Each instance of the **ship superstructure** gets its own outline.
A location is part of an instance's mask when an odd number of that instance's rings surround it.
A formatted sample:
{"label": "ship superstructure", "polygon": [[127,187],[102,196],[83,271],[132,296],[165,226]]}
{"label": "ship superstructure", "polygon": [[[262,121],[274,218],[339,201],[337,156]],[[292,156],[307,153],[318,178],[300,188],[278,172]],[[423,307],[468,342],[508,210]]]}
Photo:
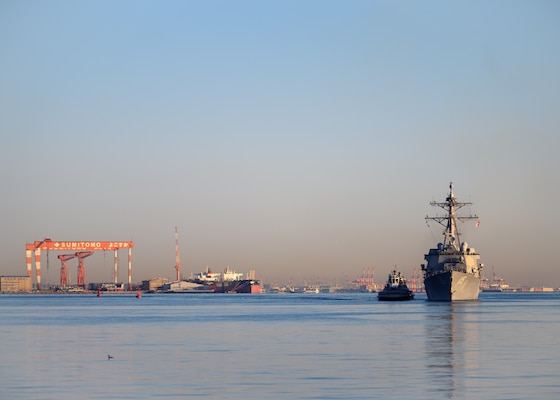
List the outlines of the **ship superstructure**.
{"label": "ship superstructure", "polygon": [[453,183],[450,183],[448,196],[444,202],[430,202],[432,206],[440,207],[446,211],[446,215],[430,217],[426,215],[426,221],[435,221],[445,227],[443,234],[444,238],[443,243],[438,243],[436,248],[432,248],[424,257],[428,264],[421,264],[424,272],[424,284],[428,300],[435,301],[478,300],[481,271],[483,266],[479,261],[480,257],[474,248],[470,248],[466,242],[461,242],[458,222],[464,222],[470,220],[478,220],[477,215],[459,216],[455,213],[463,207],[473,205],[469,202],[459,202],[453,193]]}

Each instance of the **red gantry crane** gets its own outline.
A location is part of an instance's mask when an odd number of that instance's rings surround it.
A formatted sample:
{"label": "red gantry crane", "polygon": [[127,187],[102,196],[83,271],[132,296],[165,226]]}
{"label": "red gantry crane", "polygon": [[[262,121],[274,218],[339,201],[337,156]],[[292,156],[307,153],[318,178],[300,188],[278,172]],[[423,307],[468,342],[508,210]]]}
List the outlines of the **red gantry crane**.
{"label": "red gantry crane", "polygon": [[69,283],[68,280],[68,271],[66,266],[66,262],[72,259],[76,258],[76,254],[66,254],[62,255],[59,255],[57,259],[61,260],[60,281],[60,286],[63,287],[67,287]]}
{"label": "red gantry crane", "polygon": [[[116,284],[118,277],[118,249],[126,249],[128,252],[128,286],[130,291],[132,287],[132,249],[135,243],[130,241],[113,242],[91,241],[54,241],[47,238],[42,241],[37,241],[26,244],[26,253],[27,273],[30,278],[32,275],[33,256],[34,254],[37,283],[37,289],[41,291],[41,274],[40,270],[41,264],[41,251],[77,251],[76,256],[79,260],[80,264],[78,271],[78,286],[85,286],[85,268],[82,260],[90,255],[95,251],[105,251],[109,250],[115,252],[115,261],[113,278]],[[63,280],[62,271],[61,272],[61,285]],[[65,274],[65,280],[67,284],[67,274]]]}
{"label": "red gantry crane", "polygon": [[61,287],[65,287],[69,285],[68,278],[68,271],[66,266],[66,262],[77,257],[79,262],[77,274],[77,286],[85,288],[85,266],[84,259],[94,254],[94,251],[86,251],[84,252],[77,252],[73,254],[69,254],[59,255],[58,257],[61,261],[60,283]]}
{"label": "red gantry crane", "polygon": [[77,286],[85,289],[85,266],[84,259],[94,254],[94,252],[92,251],[86,251],[82,252],[79,252],[75,253],[75,254],[79,261],[78,269],[77,282]]}

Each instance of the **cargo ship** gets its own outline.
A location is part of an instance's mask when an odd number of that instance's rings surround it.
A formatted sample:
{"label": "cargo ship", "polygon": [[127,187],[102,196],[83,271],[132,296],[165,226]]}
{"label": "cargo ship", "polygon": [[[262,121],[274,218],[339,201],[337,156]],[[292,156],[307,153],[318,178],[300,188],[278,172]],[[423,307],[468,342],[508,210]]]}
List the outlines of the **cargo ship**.
{"label": "cargo ship", "polygon": [[203,271],[195,274],[191,280],[193,282],[208,286],[208,288],[217,293],[240,293],[257,294],[261,293],[261,283],[253,277],[255,271],[251,271],[249,279],[244,279],[243,274],[235,272],[228,267],[221,273],[213,273],[208,267]]}
{"label": "cargo ship", "polygon": [[477,215],[460,216],[456,214],[457,210],[473,203],[467,202],[459,202],[453,193],[453,183],[450,183],[448,196],[444,202],[430,202],[432,206],[440,207],[446,211],[446,215],[432,217],[426,216],[426,221],[435,221],[445,227],[443,234],[443,243],[438,243],[436,248],[432,248],[424,257],[427,263],[421,266],[424,273],[424,284],[428,300],[441,301],[478,300],[481,273],[483,266],[479,261],[480,255],[465,242],[461,242],[460,233],[457,226],[458,222],[464,222],[468,220],[477,220],[478,227],[478,219]]}
{"label": "cargo ship", "polygon": [[180,272],[180,256],[178,234],[178,230],[175,226],[176,260],[176,265],[175,267],[177,275],[176,281],[163,286],[162,290],[168,293],[261,293],[261,282],[255,279],[255,271],[251,270],[248,275],[248,279],[243,279],[243,274],[237,273],[228,267],[221,273],[214,273],[207,267],[204,271],[194,274],[191,279],[182,280]]}

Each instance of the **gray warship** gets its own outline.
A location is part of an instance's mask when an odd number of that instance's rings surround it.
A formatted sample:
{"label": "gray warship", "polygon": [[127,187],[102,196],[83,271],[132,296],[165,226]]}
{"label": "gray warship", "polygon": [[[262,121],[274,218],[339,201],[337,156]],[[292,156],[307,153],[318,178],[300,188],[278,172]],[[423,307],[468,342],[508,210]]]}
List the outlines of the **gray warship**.
{"label": "gray warship", "polygon": [[435,221],[446,228],[443,233],[444,238],[443,243],[438,243],[437,248],[431,248],[424,258],[428,263],[421,265],[424,275],[424,284],[428,300],[433,301],[448,301],[477,300],[479,295],[481,271],[484,265],[479,262],[480,256],[473,248],[468,247],[467,243],[460,240],[460,233],[457,226],[458,222],[464,222],[468,220],[478,220],[477,215],[459,216],[455,212],[465,206],[471,206],[471,202],[459,202],[453,193],[453,183],[450,183],[448,196],[444,202],[430,202],[432,206],[440,207],[446,211],[446,215],[431,217],[426,215],[426,221]]}

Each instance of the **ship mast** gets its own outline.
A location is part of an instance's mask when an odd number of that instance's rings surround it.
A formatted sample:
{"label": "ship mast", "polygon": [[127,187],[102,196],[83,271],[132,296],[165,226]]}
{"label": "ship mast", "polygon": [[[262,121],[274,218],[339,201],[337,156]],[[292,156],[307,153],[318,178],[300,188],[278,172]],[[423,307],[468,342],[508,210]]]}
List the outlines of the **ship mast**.
{"label": "ship mast", "polygon": [[453,193],[453,184],[451,181],[449,186],[450,190],[449,194],[445,202],[436,202],[434,201],[430,202],[431,205],[440,207],[446,211],[448,215],[442,216],[436,216],[432,217],[426,216],[425,219],[435,221],[446,228],[443,233],[444,237],[444,248],[452,247],[455,250],[459,251],[460,241],[460,233],[457,226],[457,221],[463,222],[470,220],[478,219],[477,215],[460,216],[456,215],[456,211],[467,205],[472,205],[472,202],[459,202]]}

